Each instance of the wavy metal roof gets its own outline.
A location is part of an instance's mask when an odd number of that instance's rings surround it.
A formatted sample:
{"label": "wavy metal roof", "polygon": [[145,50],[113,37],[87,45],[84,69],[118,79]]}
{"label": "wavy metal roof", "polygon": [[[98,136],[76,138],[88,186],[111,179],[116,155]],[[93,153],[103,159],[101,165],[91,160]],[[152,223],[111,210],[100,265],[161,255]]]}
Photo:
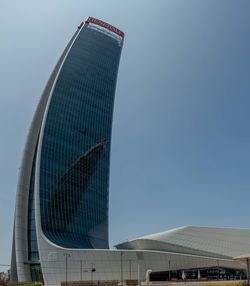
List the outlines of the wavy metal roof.
{"label": "wavy metal roof", "polygon": [[223,258],[232,258],[243,254],[244,253],[250,253],[250,230],[248,229],[225,228],[190,226],[186,226],[178,228],[154,234],[144,236],[116,245],[116,248],[121,249],[131,249],[156,250],[163,251],[196,255]]}

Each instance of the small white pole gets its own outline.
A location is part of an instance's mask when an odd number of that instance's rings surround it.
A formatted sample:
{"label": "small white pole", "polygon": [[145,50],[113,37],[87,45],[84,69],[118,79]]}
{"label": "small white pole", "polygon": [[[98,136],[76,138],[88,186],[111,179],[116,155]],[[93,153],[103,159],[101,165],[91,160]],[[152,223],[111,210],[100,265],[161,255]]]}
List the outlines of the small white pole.
{"label": "small white pole", "polygon": [[249,258],[247,258],[246,262],[247,260],[247,283],[249,286]]}
{"label": "small white pole", "polygon": [[138,286],[140,286],[140,265],[138,261]]}
{"label": "small white pole", "polygon": [[81,259],[80,264],[80,281],[82,281],[82,263],[83,261]]}
{"label": "small white pole", "polygon": [[123,285],[123,252],[120,253],[121,257],[121,264],[120,262],[121,266],[120,264],[121,268],[121,285]]}

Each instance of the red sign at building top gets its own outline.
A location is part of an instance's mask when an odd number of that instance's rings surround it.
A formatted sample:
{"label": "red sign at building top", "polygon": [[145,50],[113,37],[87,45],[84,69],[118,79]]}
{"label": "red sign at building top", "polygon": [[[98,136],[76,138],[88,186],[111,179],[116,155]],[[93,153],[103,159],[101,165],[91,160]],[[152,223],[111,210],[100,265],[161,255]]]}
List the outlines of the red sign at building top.
{"label": "red sign at building top", "polygon": [[92,23],[100,26],[105,28],[122,37],[124,37],[124,33],[122,31],[111,25],[98,19],[92,17],[88,17],[87,21],[86,22]]}

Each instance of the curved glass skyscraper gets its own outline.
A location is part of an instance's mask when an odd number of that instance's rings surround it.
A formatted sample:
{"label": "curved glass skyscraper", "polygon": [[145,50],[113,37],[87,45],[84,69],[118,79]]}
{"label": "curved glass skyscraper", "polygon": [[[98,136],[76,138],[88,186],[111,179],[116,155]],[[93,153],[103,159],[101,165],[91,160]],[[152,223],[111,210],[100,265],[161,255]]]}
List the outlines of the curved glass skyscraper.
{"label": "curved glass skyscraper", "polygon": [[[117,245],[117,249],[109,249],[108,236],[108,196],[110,149],[114,98],[117,73],[124,35],[122,31],[100,20],[89,17],[85,23],[81,23],[60,58],[46,86],[34,116],[26,142],[17,189],[11,270],[11,281],[42,281],[47,286],[88,286],[106,286],[133,285],[138,278],[138,286],[150,268],[156,275],[168,271],[168,278],[172,277],[171,272],[195,270],[214,268],[244,269],[245,265],[237,259],[246,258],[250,248],[250,230],[243,229],[200,227],[189,226],[142,237]],[[247,272],[249,278],[249,263],[247,263]]]}
{"label": "curved glass skyscraper", "polygon": [[42,280],[42,268],[40,264],[41,251],[45,251],[41,245],[41,239],[54,246],[71,249],[109,249],[108,238],[108,199],[111,134],[114,99],[117,75],[124,35],[122,31],[100,20],[89,17],[85,23],[81,23],[60,58],[46,86],[33,119],[25,147],[17,190],[12,259],[12,281]]}

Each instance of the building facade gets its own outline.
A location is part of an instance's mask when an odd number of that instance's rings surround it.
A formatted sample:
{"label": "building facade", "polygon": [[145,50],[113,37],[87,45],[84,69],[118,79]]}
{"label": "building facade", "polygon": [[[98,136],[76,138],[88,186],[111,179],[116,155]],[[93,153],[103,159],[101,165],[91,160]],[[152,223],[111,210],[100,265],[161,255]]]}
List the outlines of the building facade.
{"label": "building facade", "polygon": [[126,280],[145,280],[145,273],[149,270],[155,272],[207,268],[217,266],[236,269],[244,269],[245,265],[233,259],[234,257],[250,251],[250,230],[186,227],[143,237],[117,245],[117,249],[109,250],[108,235],[108,200],[111,133],[114,99],[118,67],[125,34],[113,26],[90,16],[86,22],[80,24],[61,56],[51,75],[45,88],[32,121],[24,150],[17,189],[11,268],[11,280],[20,282],[29,281],[41,281],[48,285],[59,285],[63,282],[73,281],[104,280],[120,281],[122,286]]}
{"label": "building facade", "polygon": [[100,20],[89,17],[85,23],[81,23],[60,58],[46,86],[34,116],[26,143],[18,182],[15,215],[12,258],[12,280],[19,281],[43,280],[40,254],[41,248],[39,237],[43,236],[48,242],[61,247],[76,249],[108,249],[108,209],[109,169],[112,121],[117,74],[124,35],[122,31]]}

